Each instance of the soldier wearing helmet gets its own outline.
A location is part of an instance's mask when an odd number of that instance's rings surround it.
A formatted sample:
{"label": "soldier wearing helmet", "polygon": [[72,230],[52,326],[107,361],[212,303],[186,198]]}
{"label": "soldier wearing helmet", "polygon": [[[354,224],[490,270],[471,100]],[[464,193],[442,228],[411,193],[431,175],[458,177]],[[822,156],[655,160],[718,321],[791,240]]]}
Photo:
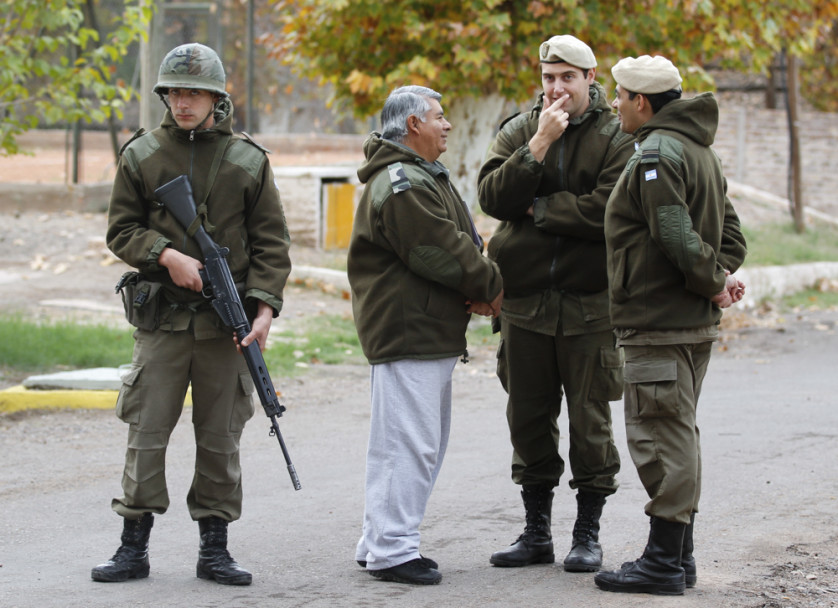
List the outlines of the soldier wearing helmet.
{"label": "soldier wearing helmet", "polygon": [[201,223],[218,244],[230,250],[226,258],[251,322],[252,332],[241,342],[245,347],[255,340],[264,348],[272,321],[282,309],[284,287],[290,271],[289,237],[273,174],[265,149],[232,130],[233,105],[227,93],[224,68],[215,50],[194,42],[172,49],[162,61],[154,90],[167,107],[161,125],[147,134],[141,130],[122,148],[108,211],[107,245],[122,260],[139,271],[128,282],[144,297],[125,298],[127,319],[137,327],[131,371],[124,378],[116,406],[117,416],[129,425],[122,496],[112,499],[112,509],[124,519],[121,545],[112,559],[91,570],[95,581],[114,582],[149,576],[148,544],[154,516],[164,514],[170,505],[165,476],[165,456],[169,438],[180,416],[187,390],[191,382],[192,416],[196,446],[195,474],[186,499],[191,518],[199,523],[200,543],[196,576],[229,585],[250,585],[252,574],[237,564],[227,550],[227,524],[240,518],[242,499],[239,441],[245,422],[254,414],[253,387],[244,357],[239,354],[232,330],[225,328],[202,293],[202,255],[195,241],[154,197],[155,189],[184,174],[189,178]]}

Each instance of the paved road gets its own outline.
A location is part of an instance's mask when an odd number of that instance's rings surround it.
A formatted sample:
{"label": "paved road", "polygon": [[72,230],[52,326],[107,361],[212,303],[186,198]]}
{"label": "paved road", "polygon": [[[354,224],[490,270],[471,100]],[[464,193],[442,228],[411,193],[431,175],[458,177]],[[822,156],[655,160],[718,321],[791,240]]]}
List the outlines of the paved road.
{"label": "paved road", "polygon": [[[713,355],[699,412],[705,467],[703,503],[696,530],[699,586],[679,599],[613,594],[597,591],[589,574],[566,574],[556,565],[514,569],[492,568],[487,559],[493,551],[513,541],[522,526],[522,506],[507,473],[509,450],[503,413],[503,394],[491,372],[491,355],[482,353],[468,366],[458,366],[455,379],[455,412],[450,450],[424,523],[422,551],[439,561],[445,578],[440,586],[420,588],[377,581],[356,566],[352,558],[361,520],[365,441],[368,427],[367,370],[361,367],[321,368],[284,385],[284,399],[290,410],[280,421],[304,488],[294,493],[274,439],[267,436],[267,421],[258,413],[243,437],[245,512],[230,529],[232,554],[255,574],[252,587],[229,588],[195,578],[198,527],[189,520],[184,501],[193,457],[188,416],[184,416],[173,437],[168,461],[172,509],[156,521],[151,540],[151,578],[119,584],[99,584],[89,580],[90,567],[110,557],[117,545],[122,522],[109,511],[109,499],[118,492],[126,428],[109,411],[65,411],[0,417],[0,506],[0,607],[215,606],[341,607],[346,606],[465,607],[524,606],[836,606],[838,587],[835,517],[838,510],[838,411],[836,407],[837,312],[811,315],[774,326],[740,330]],[[623,463],[620,491],[606,504],[602,536],[608,568],[640,554],[648,529],[642,510],[646,497],[626,453],[620,402],[613,405]],[[566,553],[574,515],[572,494],[564,484],[556,494],[553,530],[559,557]],[[824,564],[811,579],[796,565],[805,593],[779,589],[768,575],[794,560],[812,565]],[[798,597],[824,603],[794,603]]]}

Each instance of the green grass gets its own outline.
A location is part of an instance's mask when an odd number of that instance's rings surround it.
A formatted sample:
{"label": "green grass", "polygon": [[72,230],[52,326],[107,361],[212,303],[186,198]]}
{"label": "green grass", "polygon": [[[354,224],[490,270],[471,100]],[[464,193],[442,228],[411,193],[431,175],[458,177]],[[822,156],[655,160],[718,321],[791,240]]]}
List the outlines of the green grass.
{"label": "green grass", "polygon": [[797,234],[791,221],[783,223],[761,225],[756,231],[743,226],[742,230],[747,242],[748,253],[745,264],[751,266],[785,265],[823,261],[838,261],[838,228],[819,224],[807,227],[806,231],[801,234]]}
{"label": "green grass", "polygon": [[814,309],[821,309],[838,308],[838,293],[834,292],[822,292],[815,289],[809,289],[783,297],[780,301],[779,306],[781,310]]}
{"label": "green grass", "polygon": [[[115,367],[131,362],[133,346],[132,328],[117,329],[109,326],[84,324],[67,321],[43,323],[25,320],[18,316],[0,316],[0,366],[9,376],[20,377],[32,374],[97,367]],[[352,318],[335,315],[320,315],[296,321],[293,329],[271,332],[270,347],[262,353],[272,376],[283,377],[295,376],[311,366],[339,364],[366,365]],[[488,318],[474,316],[469,326],[467,337],[470,346],[485,345],[497,345],[499,334],[493,334]]]}
{"label": "green grass", "polygon": [[[116,367],[131,361],[134,342],[132,336],[133,328],[116,329],[108,326],[77,323],[70,321],[42,323],[26,320],[18,316],[0,316],[0,367],[6,375],[17,378],[23,375],[97,367]],[[289,376],[303,372],[305,367],[316,364],[361,364],[367,362],[361,351],[353,321],[336,315],[324,315],[306,319],[296,324],[293,330],[271,333],[271,346],[262,354],[272,375]]]}
{"label": "green grass", "polygon": [[113,367],[130,362],[133,347],[132,328],[116,329],[102,325],[94,326],[65,321],[49,323],[38,323],[24,320],[18,316],[1,316],[0,321],[0,366],[14,370],[24,370],[35,373],[40,372],[95,367]]}
{"label": "green grass", "polygon": [[473,314],[466,333],[467,343],[469,347],[478,346],[497,346],[499,342],[499,338],[500,334],[492,332],[491,322],[490,318],[474,315]]}
{"label": "green grass", "polygon": [[304,318],[294,329],[271,333],[270,346],[263,354],[270,370],[277,370],[284,375],[291,375],[310,365],[323,364],[363,364],[367,362],[363,356],[353,320],[336,315],[320,315],[320,316]]}

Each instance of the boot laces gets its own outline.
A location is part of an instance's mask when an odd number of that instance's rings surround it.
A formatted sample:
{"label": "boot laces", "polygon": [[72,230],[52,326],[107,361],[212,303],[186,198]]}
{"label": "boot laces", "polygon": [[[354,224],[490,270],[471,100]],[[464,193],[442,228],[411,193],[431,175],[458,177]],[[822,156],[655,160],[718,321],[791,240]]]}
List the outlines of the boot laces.
{"label": "boot laces", "polygon": [[119,563],[132,561],[136,559],[137,555],[142,550],[137,547],[122,544],[117,550],[111,559],[112,562]]}

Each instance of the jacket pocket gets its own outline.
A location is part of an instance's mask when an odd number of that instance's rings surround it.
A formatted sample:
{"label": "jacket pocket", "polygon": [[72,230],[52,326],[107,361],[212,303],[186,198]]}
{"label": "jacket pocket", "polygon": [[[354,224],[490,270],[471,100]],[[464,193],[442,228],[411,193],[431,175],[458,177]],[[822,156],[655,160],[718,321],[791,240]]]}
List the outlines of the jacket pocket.
{"label": "jacket pocket", "polygon": [[[438,319],[446,319],[450,317],[453,311],[451,306],[452,302],[451,296],[452,291],[444,287],[431,282],[427,282],[427,295],[424,308],[424,313],[431,317]],[[465,299],[463,296],[463,304],[462,311],[465,312]]]}
{"label": "jacket pocket", "polygon": [[626,362],[624,370],[627,414],[643,418],[676,417],[679,413],[677,370],[677,362],[673,360],[654,360],[650,361],[632,361]]}
{"label": "jacket pocket", "polygon": [[562,330],[564,335],[578,335],[587,333],[608,331],[612,328],[610,324],[608,290],[604,290],[597,293],[564,293],[561,302]]}
{"label": "jacket pocket", "polygon": [[508,318],[521,321],[532,321],[539,313],[543,307],[544,293],[538,293],[524,297],[504,298],[502,305],[503,314]]}
{"label": "jacket pocket", "polygon": [[133,365],[130,371],[122,377],[122,382],[116,404],[116,416],[121,420],[130,424],[139,424],[141,405],[141,395],[142,391],[139,381],[143,368],[141,365]]}

